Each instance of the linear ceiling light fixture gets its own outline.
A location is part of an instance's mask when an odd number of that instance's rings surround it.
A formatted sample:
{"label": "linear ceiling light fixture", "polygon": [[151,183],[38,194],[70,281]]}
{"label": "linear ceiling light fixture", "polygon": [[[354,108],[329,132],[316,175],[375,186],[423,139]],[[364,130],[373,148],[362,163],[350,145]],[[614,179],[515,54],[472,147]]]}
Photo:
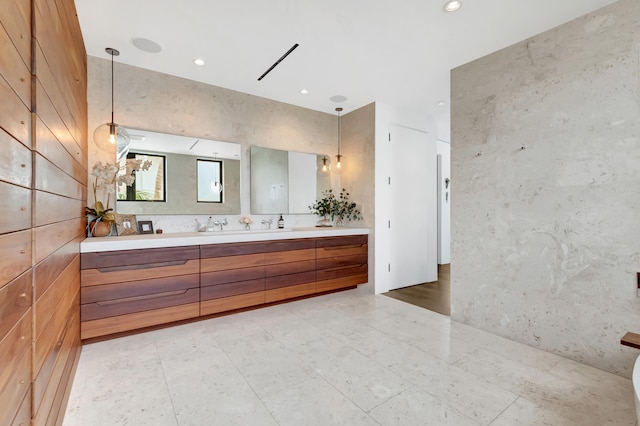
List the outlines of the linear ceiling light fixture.
{"label": "linear ceiling light fixture", "polygon": [[341,159],[342,157],[340,149],[341,147],[341,110],[342,112],[344,108],[338,107],[334,109],[337,111],[338,115],[338,152],[336,156],[337,161],[336,166],[339,170],[341,167]]}
{"label": "linear ceiling light fixture", "polygon": [[128,133],[125,129],[114,122],[114,57],[120,54],[118,50],[111,48],[104,49],[111,57],[111,121],[101,125],[94,131],[93,138],[97,146],[104,151],[109,152],[113,152],[114,148],[116,149],[116,158],[119,160],[127,155],[129,149],[130,137]]}
{"label": "linear ceiling light fixture", "polygon": [[300,45],[296,43],[269,68],[256,80],[260,81],[268,74],[278,65],[291,53]]}

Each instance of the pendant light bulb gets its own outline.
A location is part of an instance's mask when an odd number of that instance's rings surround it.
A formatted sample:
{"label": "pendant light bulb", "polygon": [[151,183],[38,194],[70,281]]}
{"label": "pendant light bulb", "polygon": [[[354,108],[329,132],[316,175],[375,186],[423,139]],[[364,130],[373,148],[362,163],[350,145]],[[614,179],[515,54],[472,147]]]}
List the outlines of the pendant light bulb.
{"label": "pendant light bulb", "polygon": [[327,157],[325,156],[323,156],[322,163],[322,170],[323,172],[327,172],[328,170],[327,161]]}
{"label": "pendant light bulb", "polygon": [[111,57],[111,121],[100,126],[94,131],[93,138],[95,143],[101,150],[112,153],[115,147],[117,161],[125,157],[129,151],[130,137],[128,133],[125,129],[114,122],[114,56],[119,56],[119,51],[112,48],[106,48],[105,50]]}

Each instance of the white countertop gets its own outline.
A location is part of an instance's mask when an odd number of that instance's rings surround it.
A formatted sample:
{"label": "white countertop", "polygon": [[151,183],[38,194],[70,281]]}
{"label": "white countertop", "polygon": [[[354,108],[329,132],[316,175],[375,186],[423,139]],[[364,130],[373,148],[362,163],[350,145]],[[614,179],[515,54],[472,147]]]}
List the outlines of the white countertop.
{"label": "white countertop", "polygon": [[150,234],[123,236],[95,237],[85,239],[80,245],[80,253],[153,248],[171,247],[227,243],[306,238],[358,235],[366,235],[370,232],[368,228],[343,227],[311,227],[307,228],[250,230],[234,230],[211,232],[194,232]]}

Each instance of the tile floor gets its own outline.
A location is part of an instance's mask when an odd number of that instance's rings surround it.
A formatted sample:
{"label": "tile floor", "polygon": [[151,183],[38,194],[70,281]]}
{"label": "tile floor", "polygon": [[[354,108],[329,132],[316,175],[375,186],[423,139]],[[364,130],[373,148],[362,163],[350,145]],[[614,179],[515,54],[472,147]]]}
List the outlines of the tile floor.
{"label": "tile floor", "polygon": [[320,425],[493,425],[635,425],[631,381],[452,321],[447,317],[394,299],[354,290],[188,324],[84,346],[67,409],[64,426],[135,425]]}

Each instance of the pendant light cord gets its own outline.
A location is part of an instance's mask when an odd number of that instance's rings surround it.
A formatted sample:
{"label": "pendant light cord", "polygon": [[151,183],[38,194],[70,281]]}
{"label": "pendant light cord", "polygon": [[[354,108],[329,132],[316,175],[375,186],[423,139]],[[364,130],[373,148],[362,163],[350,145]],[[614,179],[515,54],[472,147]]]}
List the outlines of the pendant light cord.
{"label": "pendant light cord", "polygon": [[114,123],[114,54],[113,50],[109,53],[111,53],[111,96],[112,103],[111,118],[111,123]]}

